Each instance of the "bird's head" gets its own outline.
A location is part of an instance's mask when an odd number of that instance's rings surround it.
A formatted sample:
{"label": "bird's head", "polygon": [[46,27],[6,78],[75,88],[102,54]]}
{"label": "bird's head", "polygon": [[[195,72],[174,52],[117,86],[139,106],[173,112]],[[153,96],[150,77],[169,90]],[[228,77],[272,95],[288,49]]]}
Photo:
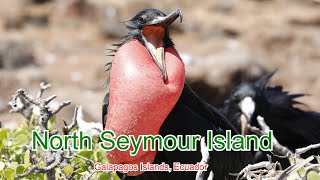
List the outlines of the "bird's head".
{"label": "bird's head", "polygon": [[256,116],[256,112],[260,110],[257,109],[263,108],[263,102],[265,102],[265,98],[264,93],[267,87],[268,82],[274,73],[271,73],[261,78],[257,81],[253,83],[243,83],[239,85],[235,88],[231,94],[230,98],[228,99],[229,109],[229,113],[235,114],[236,119],[232,119],[233,123],[237,129],[241,131],[242,135],[246,135],[248,132],[247,125],[252,123],[252,121],[255,121]]}
{"label": "bird's head", "polygon": [[237,116],[236,122],[233,124],[237,124],[237,128],[241,130],[242,135],[246,135],[248,133],[247,126],[250,122],[256,107],[255,99],[259,96],[259,89],[258,89],[252,84],[248,83],[244,83],[236,87],[232,93],[231,97],[229,98],[230,104],[233,104],[236,112],[240,113],[240,117]]}
{"label": "bird's head", "polygon": [[165,14],[159,10],[155,9],[147,9],[140,12],[130,20],[125,22],[126,27],[128,30],[128,34],[124,40],[127,41],[133,38],[138,39],[145,47],[148,51],[153,60],[156,64],[162,73],[164,82],[167,80],[167,76],[166,67],[164,61],[164,48],[175,46],[169,36],[169,32],[168,27],[178,18],[180,18],[180,22],[182,22],[182,11],[179,9],[174,10],[173,12],[168,15]]}

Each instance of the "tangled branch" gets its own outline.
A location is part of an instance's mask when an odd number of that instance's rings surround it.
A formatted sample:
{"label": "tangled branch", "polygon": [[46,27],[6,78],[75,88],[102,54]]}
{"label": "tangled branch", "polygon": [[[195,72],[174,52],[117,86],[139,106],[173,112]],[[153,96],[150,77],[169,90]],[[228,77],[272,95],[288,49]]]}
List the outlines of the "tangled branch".
{"label": "tangled branch", "polygon": [[278,171],[282,169],[279,163],[278,162],[274,163],[272,161],[270,156],[268,154],[268,161],[265,161],[257,163],[252,165],[250,164],[247,166],[242,170],[240,172],[237,177],[237,179],[239,179],[241,175],[241,178],[252,179],[262,179],[262,178],[267,180],[270,179],[270,180],[275,178],[278,174]]}
{"label": "tangled branch", "polygon": [[[62,109],[67,106],[72,102],[70,101],[61,102],[57,109],[50,111],[48,104],[58,96],[54,95],[44,99],[42,98],[43,92],[51,86],[50,84],[40,83],[40,89],[36,97],[33,96],[23,89],[20,89],[12,96],[13,98],[11,102],[9,102],[12,108],[11,112],[18,112],[25,116],[28,119],[30,119],[34,107],[38,107],[40,112],[39,123],[41,130],[38,132],[42,133],[42,130],[48,130],[48,121]],[[46,151],[44,154],[44,159],[45,167],[39,167],[34,164],[26,173],[18,175],[18,177],[24,177],[32,173],[46,173],[47,179],[55,179],[55,173],[54,168],[58,167],[63,160],[63,152],[59,151],[54,152],[50,151]],[[50,135],[57,133],[51,130]]]}
{"label": "tangled branch", "polygon": [[[45,99],[40,98],[42,97],[43,91],[50,87],[50,84],[44,85],[46,84],[42,83],[40,85],[40,90],[36,98],[34,97],[25,90],[24,89],[20,89],[12,96],[13,98],[11,102],[9,102],[12,108],[11,112],[19,112],[25,115],[24,110],[25,109],[31,110],[31,114],[32,114],[32,110],[34,106],[38,107],[40,111],[40,116],[39,120],[42,125],[42,128],[46,130],[48,129],[47,125],[50,118],[51,118],[58,113],[62,109],[67,106],[71,104],[71,101],[67,101],[60,103],[60,104],[56,110],[50,111],[49,108],[48,104],[58,96],[54,95],[53,95]],[[26,117],[27,119],[31,117],[30,112],[28,112]],[[25,100],[29,101],[24,103],[23,104],[23,100],[19,97],[23,97]]]}
{"label": "tangled branch", "polygon": [[[284,170],[283,170],[278,162],[272,162],[270,155],[267,155],[269,161],[265,161],[254,164],[250,164],[247,166],[238,174],[237,179],[241,178],[252,179],[264,179],[269,180],[286,179],[292,174],[296,172],[304,166],[307,175],[311,171],[320,172],[320,164],[315,164],[309,163],[314,159],[313,155],[291,166]],[[295,159],[300,157],[300,155],[304,153],[313,149],[320,148],[320,143],[316,144],[310,145],[306,147],[298,149],[294,152],[279,143],[277,139],[272,135],[273,149],[273,155],[282,158],[293,158]],[[265,122],[263,117],[258,116],[257,120],[261,128],[262,129],[252,126],[248,125],[248,128],[251,132],[260,136],[267,134],[270,128]],[[306,176],[302,178],[306,179]]]}
{"label": "tangled branch", "polygon": [[41,167],[34,165],[25,173],[17,175],[18,179],[19,178],[25,177],[32,173],[46,173],[46,172],[54,170],[55,168],[59,166],[59,165],[62,161],[63,156],[63,152],[61,151],[55,153],[55,161],[51,164],[45,167]]}

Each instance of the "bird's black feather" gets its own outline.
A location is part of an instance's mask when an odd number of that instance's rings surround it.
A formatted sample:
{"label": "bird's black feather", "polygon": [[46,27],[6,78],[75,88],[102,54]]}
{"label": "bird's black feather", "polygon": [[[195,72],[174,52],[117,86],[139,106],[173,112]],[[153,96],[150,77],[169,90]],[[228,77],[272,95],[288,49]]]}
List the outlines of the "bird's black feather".
{"label": "bird's black feather", "polygon": [[[238,134],[238,132],[232,124],[228,121],[224,115],[211,105],[207,103],[194,92],[186,82],[183,91],[175,107],[176,108],[186,107],[186,110],[179,112],[171,112],[170,115],[174,117],[175,125],[169,127],[179,127],[179,124],[184,124],[177,133],[183,133],[195,131],[195,129],[203,126],[205,127],[194,134],[202,134],[207,132],[207,130],[214,130],[214,135],[220,134],[225,135],[226,130],[231,130],[233,135]],[[230,173],[237,173],[248,164],[251,163],[252,159],[251,154],[247,152],[223,151],[219,152],[215,151],[211,151],[210,156],[211,158],[209,164],[210,169],[215,174],[214,179],[225,179],[223,178],[231,179],[232,177],[227,175]],[[189,117],[190,124],[191,125],[187,126],[185,121]],[[185,114],[189,111],[187,110],[191,111],[190,114]],[[185,130],[190,127],[189,131]]]}
{"label": "bird's black feather", "polygon": [[296,98],[302,97],[306,95],[307,94],[298,93],[300,94],[289,94],[288,92],[281,90],[284,88],[281,86],[278,86],[274,87],[267,87],[267,89],[265,92],[266,99],[270,105],[271,105],[275,108],[279,108],[280,109],[288,111],[286,112],[293,111],[300,112],[301,110],[297,108],[293,107],[295,106],[293,105],[302,104],[301,102],[297,101],[296,102]]}
{"label": "bird's black feather", "polygon": [[231,130],[233,134],[237,134],[238,132],[234,126],[230,123],[224,115],[215,108],[206,102],[193,91],[190,86],[186,83],[185,83],[183,91],[179,99],[178,103],[181,102],[195,111],[219,127],[225,130]]}
{"label": "bird's black feather", "polygon": [[110,97],[109,91],[105,96],[103,100],[102,109],[102,121],[103,129],[105,128],[106,124],[108,110],[109,102],[109,95]]}
{"label": "bird's black feather", "polygon": [[[226,130],[232,130],[233,134],[238,132],[235,129],[218,110],[208,104],[195,94],[186,82],[183,91],[177,103],[166,119],[162,126],[161,126],[159,134],[163,136],[171,134],[176,136],[182,135],[198,134],[205,138],[208,130],[213,130],[213,135],[221,134],[225,134]],[[250,152],[220,151],[222,152],[214,151],[209,151],[210,157],[208,170],[204,174],[203,180],[207,179],[211,170],[214,174],[214,180],[229,179],[235,179],[235,177],[229,175],[229,173],[237,173],[248,164],[252,162],[252,157]],[[172,167],[173,162],[178,162],[186,164],[195,164],[201,160],[200,143],[197,143],[197,151],[181,151],[177,150],[173,151],[158,151],[153,163],[158,164],[164,162],[168,164]],[[175,171],[170,173],[166,172],[146,172],[139,176],[133,177],[128,176],[124,179],[133,180],[144,180],[148,179],[171,180],[194,180],[197,172],[181,172]]]}
{"label": "bird's black feather", "polygon": [[[161,126],[159,134],[163,136],[170,134],[175,135],[183,135],[198,134],[202,136],[206,135],[207,130],[213,130],[214,134],[225,134],[225,130],[231,130],[233,134],[238,134],[237,130],[232,125],[219,111],[204,101],[185,83],[182,93],[177,103]],[[220,152],[212,151],[210,154],[209,168],[202,178],[206,179],[211,171],[214,172],[214,179],[220,180],[226,177],[231,178],[228,173],[237,173],[246,165],[251,162],[251,154],[248,152],[240,152],[226,151]],[[183,163],[195,164],[201,160],[200,147],[198,143],[198,151],[158,151],[153,163],[160,164],[163,162],[168,163],[172,168],[172,163],[176,161]],[[141,12],[133,18],[125,23],[128,33],[120,42],[121,43],[114,44],[115,48],[111,53],[115,53],[124,44],[133,39],[137,39],[144,45],[139,31],[140,27],[136,20],[141,16],[146,14],[152,17],[152,13],[165,16],[165,14],[160,11],[154,9],[150,9]],[[182,172],[176,171],[171,173],[165,172],[146,172],[141,175],[133,177],[127,176],[124,179],[133,180],[141,180],[158,179],[162,180],[166,179],[177,180],[181,179],[186,180],[194,180],[197,172]],[[165,48],[170,47],[174,48],[174,44],[169,36],[169,32],[166,28],[164,40]],[[104,101],[103,108],[103,123],[105,127],[108,104],[109,93],[107,94]],[[107,85],[110,83],[107,80]]]}
{"label": "bird's black feather", "polygon": [[274,70],[274,71],[266,75],[261,77],[260,79],[255,82],[255,84],[259,89],[263,91],[267,86],[270,80],[277,71],[278,70]]}
{"label": "bird's black feather", "polygon": [[[251,97],[255,103],[255,111],[250,121],[251,126],[260,127],[257,121],[257,116],[262,116],[267,124],[273,132],[274,135],[280,143],[293,151],[298,148],[307,146],[311,144],[320,143],[320,114],[315,112],[305,111],[294,106],[301,103],[295,99],[305,96],[303,93],[293,94],[283,90],[283,86],[278,86],[272,87],[267,85],[275,72],[273,72],[263,77],[254,83],[243,83],[236,87],[229,98],[225,102],[223,112],[237,129],[240,130],[240,116],[242,113],[238,103],[246,97]],[[319,153],[319,149],[313,152]],[[255,161],[259,161],[263,159],[255,159]]]}

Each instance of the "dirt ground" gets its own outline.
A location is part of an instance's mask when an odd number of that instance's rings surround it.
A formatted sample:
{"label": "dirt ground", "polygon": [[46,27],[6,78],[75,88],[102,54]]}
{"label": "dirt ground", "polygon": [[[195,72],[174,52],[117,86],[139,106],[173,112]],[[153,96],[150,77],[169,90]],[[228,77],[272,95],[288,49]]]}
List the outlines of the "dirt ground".
{"label": "dirt ground", "polygon": [[111,60],[107,50],[112,43],[118,42],[125,33],[122,22],[129,19],[142,9],[149,8],[156,8],[168,13],[177,8],[182,8],[184,15],[182,24],[174,23],[171,35],[173,40],[186,65],[187,79],[195,90],[212,104],[219,107],[235,85],[243,81],[256,79],[264,73],[279,69],[270,84],[282,84],[285,89],[293,93],[306,93],[311,95],[300,99],[307,105],[306,109],[320,111],[320,105],[320,2],[311,0],[230,0],[176,1],[170,0],[160,1],[126,0],[122,1],[108,0],[53,0],[46,2],[26,0],[3,0],[0,7],[0,120],[4,127],[14,127],[18,125],[22,117],[16,114],[8,114],[9,108],[7,103],[18,88],[23,88],[35,95],[41,81],[51,82],[52,88],[44,94],[49,97],[53,93],[58,96],[53,105],[65,100],[72,100],[72,105],[61,112],[59,118],[71,119],[75,105],[83,106],[87,120],[100,122],[101,116],[101,104],[103,97],[106,92],[104,84],[107,78],[104,65]]}

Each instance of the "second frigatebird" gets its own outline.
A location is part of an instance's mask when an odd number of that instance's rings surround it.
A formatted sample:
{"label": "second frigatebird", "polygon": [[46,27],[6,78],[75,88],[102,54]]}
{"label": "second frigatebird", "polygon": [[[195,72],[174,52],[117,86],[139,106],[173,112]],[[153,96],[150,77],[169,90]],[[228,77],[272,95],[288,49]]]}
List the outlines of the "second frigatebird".
{"label": "second frigatebird", "polygon": [[[154,135],[159,134],[163,136],[170,134],[175,135],[183,135],[198,134],[202,136],[206,135],[207,130],[213,130],[214,134],[225,134],[226,130],[231,130],[233,135],[238,133],[228,120],[216,109],[200,98],[188,85],[185,81],[185,72],[184,65],[169,36],[169,26],[178,18],[182,19],[182,11],[178,9],[167,15],[157,9],[147,9],[139,13],[130,20],[125,22],[128,34],[116,47],[114,57],[110,66],[110,78],[108,82],[109,91],[104,99],[102,116],[104,128],[112,130],[118,134],[134,135],[135,136],[149,134]],[[197,176],[195,171],[177,172],[129,172],[124,179],[173,179],[177,180],[200,179],[221,179],[230,178],[229,173],[237,173],[251,161],[251,154],[247,152],[210,151],[207,161],[209,165],[208,171]],[[172,166],[173,161],[188,164],[195,164],[203,158],[199,141],[197,151],[146,151],[140,152],[135,156],[130,156],[129,152],[115,150],[106,153],[110,163],[127,164],[137,164],[141,162],[148,162],[156,164],[166,163]]]}
{"label": "second frigatebird", "polygon": [[[248,124],[260,128],[257,119],[258,116],[262,116],[267,124],[273,132],[274,136],[278,140],[280,144],[288,148],[292,151],[298,148],[306,147],[308,145],[320,143],[320,113],[302,110],[294,106],[301,103],[296,100],[296,98],[304,96],[306,94],[289,94],[288,92],[284,91],[282,86],[278,86],[272,87],[267,84],[275,72],[273,72],[262,77],[257,81],[253,83],[243,83],[235,87],[229,98],[225,102],[223,112],[234,126],[244,135],[249,134],[247,127]],[[267,159],[266,154],[261,152],[255,154],[254,161],[258,162]],[[306,157],[313,154],[319,154],[320,150],[316,149],[305,156]],[[285,163],[283,166],[289,165],[288,162],[281,161]],[[275,157],[275,159],[280,160]]]}

